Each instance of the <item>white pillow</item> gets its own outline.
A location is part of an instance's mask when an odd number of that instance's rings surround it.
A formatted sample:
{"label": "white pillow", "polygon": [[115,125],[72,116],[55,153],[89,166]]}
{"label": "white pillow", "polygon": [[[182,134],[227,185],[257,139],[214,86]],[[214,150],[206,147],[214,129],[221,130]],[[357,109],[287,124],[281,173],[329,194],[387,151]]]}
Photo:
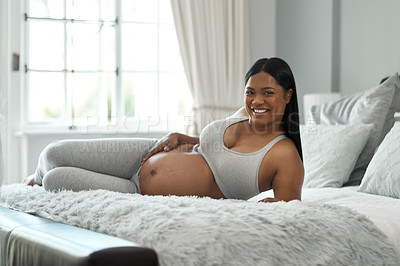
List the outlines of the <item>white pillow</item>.
{"label": "white pillow", "polygon": [[303,158],[305,173],[304,187],[342,187],[343,184],[348,181],[351,172],[372,131],[373,125],[369,124],[333,125],[317,125],[300,125],[300,131],[302,144]]}
{"label": "white pillow", "polygon": [[359,192],[363,192],[396,198],[400,198],[400,122],[396,122],[379,147],[376,153],[373,157],[367,169],[361,184],[358,189]]}
{"label": "white pillow", "polygon": [[389,107],[389,109],[382,132],[381,137],[381,141],[382,141],[388,132],[389,132],[393,125],[395,121],[394,115],[399,104],[400,100],[400,78],[399,73],[396,73],[390,77],[385,81],[381,84],[378,86],[394,88],[395,89],[393,98],[391,103]]}
{"label": "white pillow", "polygon": [[395,108],[399,96],[400,86],[400,80],[398,72],[383,83],[376,87],[370,89],[364,92],[355,94],[335,101],[311,107],[311,113],[314,120],[317,124],[333,125],[336,124],[352,124],[361,123],[374,125],[369,139],[356,163],[355,168],[351,174],[349,181],[346,185],[358,185],[360,184],[367,167],[376,149],[386,134],[393,125]]}

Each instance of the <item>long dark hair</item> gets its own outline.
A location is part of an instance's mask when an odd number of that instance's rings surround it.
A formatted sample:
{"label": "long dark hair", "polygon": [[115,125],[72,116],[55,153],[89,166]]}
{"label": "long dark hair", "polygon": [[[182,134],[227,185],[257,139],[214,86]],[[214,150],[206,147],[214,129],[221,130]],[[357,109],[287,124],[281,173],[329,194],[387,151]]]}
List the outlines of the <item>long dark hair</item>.
{"label": "long dark hair", "polygon": [[290,138],[295,144],[301,159],[303,159],[302,155],[302,151],[300,135],[299,124],[299,116],[297,94],[296,86],[294,76],[289,65],[283,60],[279,58],[273,57],[275,58],[264,58],[260,59],[254,63],[254,65],[250,68],[245,77],[245,83],[246,85],[250,77],[260,72],[264,72],[270,74],[276,81],[279,85],[283,87],[286,93],[289,89],[293,90],[290,101],[286,106],[283,118],[282,120],[286,136]]}

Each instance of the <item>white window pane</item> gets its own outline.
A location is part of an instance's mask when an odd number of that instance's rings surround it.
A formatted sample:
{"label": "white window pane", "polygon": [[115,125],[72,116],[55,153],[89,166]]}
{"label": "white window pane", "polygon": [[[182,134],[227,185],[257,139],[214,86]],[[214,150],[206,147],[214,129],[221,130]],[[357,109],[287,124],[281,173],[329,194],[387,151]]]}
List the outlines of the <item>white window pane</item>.
{"label": "white window pane", "polygon": [[114,21],[116,18],[116,9],[115,11],[116,5],[116,1],[114,0],[100,0],[101,15],[101,19],[107,21]]}
{"label": "white window pane", "polygon": [[32,17],[36,17],[55,18],[63,18],[64,16],[64,5],[61,3],[60,5],[60,0],[29,0],[29,11],[28,15]]}
{"label": "white window pane", "polygon": [[99,82],[99,74],[87,73],[72,73],[68,74],[67,85],[68,90],[70,94],[71,104],[73,110],[74,117],[81,118],[85,121],[91,121],[95,119],[99,118],[99,114],[98,110],[100,97]]}
{"label": "white window pane", "polygon": [[130,117],[138,116],[142,119],[158,116],[158,106],[157,79],[157,75],[152,73],[125,73],[122,77],[122,83],[124,96],[125,110],[125,116]]}
{"label": "white window pane", "polygon": [[122,14],[122,21],[148,22],[152,22],[154,23],[157,22],[158,11],[157,13],[158,7],[157,0],[122,0],[121,4]]}
{"label": "white window pane", "polygon": [[160,113],[164,114],[168,114],[168,118],[176,118],[180,116],[186,116],[191,114],[192,110],[193,103],[192,98],[187,82],[185,75],[182,73],[167,73],[163,74],[160,74]]}
{"label": "white window pane", "polygon": [[29,33],[29,67],[33,69],[48,70],[62,70],[64,67],[64,36],[63,23],[59,22],[37,21],[28,21]]}
{"label": "white window pane", "polygon": [[107,73],[70,73],[68,76],[68,86],[71,110],[70,117],[74,116],[74,123],[80,125],[87,125],[94,126],[107,124],[112,121],[115,121],[116,110],[115,101],[115,97],[116,75]]}
{"label": "white window pane", "polygon": [[129,70],[152,71],[157,69],[157,29],[156,25],[136,24],[124,24],[122,27],[122,66],[123,70]]}
{"label": "white window pane", "polygon": [[179,46],[176,34],[175,27],[171,25],[161,25],[160,28],[160,71],[183,71],[182,60],[180,56]]}
{"label": "white window pane", "polygon": [[[105,107],[100,107],[100,111],[102,112],[106,111],[105,116],[106,114],[107,122],[112,122],[116,120],[116,86],[116,74],[111,73],[105,73],[100,75],[100,84],[101,88],[100,89],[102,97],[101,101],[104,105],[104,101],[106,101],[106,109],[103,108]],[[103,114],[100,115],[103,116]]]}
{"label": "white window pane", "polygon": [[100,57],[101,65],[101,70],[115,71],[116,67],[116,58],[115,31],[115,27],[109,26],[104,26],[101,31],[100,33],[101,39],[101,59]]}
{"label": "white window pane", "polygon": [[159,13],[159,19],[161,23],[165,23],[172,24],[174,23],[173,18],[172,10],[171,9],[170,0],[160,0],[159,3],[160,7],[159,8],[160,15]]}
{"label": "white window pane", "polygon": [[71,70],[99,70],[100,66],[99,53],[99,34],[100,26],[96,24],[69,23],[67,26],[67,34],[68,38],[67,49],[67,68]]}
{"label": "white window pane", "polygon": [[92,20],[98,20],[99,18],[99,0],[66,0],[67,2],[66,8],[67,13],[66,14],[67,18],[71,19]]}
{"label": "white window pane", "polygon": [[[149,120],[149,126],[155,124],[158,118],[171,118],[179,122],[182,116],[192,115],[192,98],[184,74],[169,0],[121,0],[122,14],[119,25],[91,23],[73,22],[60,22],[30,19],[27,23],[28,37],[28,67],[33,69],[54,70],[75,70],[75,73],[40,73],[29,70],[26,85],[28,89],[29,105],[28,113],[30,121],[37,122],[52,119],[60,122],[73,116],[77,125],[87,122],[91,126],[95,120],[101,125],[117,121],[115,117],[118,109],[117,104],[123,105],[123,113],[134,120]],[[63,18],[65,14],[70,19],[115,21],[117,0],[28,0],[28,16]],[[121,43],[121,65],[117,65],[118,48],[117,43]],[[109,73],[79,73],[79,71],[98,71],[99,69]],[[122,102],[117,102],[116,93],[120,89],[122,94]],[[119,67],[121,80],[117,82],[116,73],[111,73]],[[118,27],[121,27],[121,40],[116,40]],[[122,88],[117,88],[118,83]],[[177,128],[178,124],[172,125]]]}
{"label": "white window pane", "polygon": [[60,118],[62,115],[64,107],[64,101],[65,97],[64,92],[64,77],[63,73],[46,73],[30,72],[28,76],[29,100],[29,111],[28,115],[31,122],[35,122],[42,121],[54,118]]}

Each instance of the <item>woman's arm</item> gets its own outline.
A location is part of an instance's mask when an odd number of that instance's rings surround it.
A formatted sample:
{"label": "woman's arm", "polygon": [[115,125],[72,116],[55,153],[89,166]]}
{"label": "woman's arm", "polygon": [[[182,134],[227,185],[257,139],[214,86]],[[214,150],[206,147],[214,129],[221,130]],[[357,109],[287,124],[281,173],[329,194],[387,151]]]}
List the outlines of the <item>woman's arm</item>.
{"label": "woman's arm", "polygon": [[199,142],[199,138],[197,137],[193,137],[186,135],[178,133],[170,133],[162,138],[158,143],[158,145],[151,150],[147,156],[143,159],[142,164],[143,165],[145,161],[147,161],[150,157],[159,152],[164,151],[169,151],[174,149],[178,146],[182,144],[198,144]]}
{"label": "woman's arm", "polygon": [[266,198],[259,201],[264,202],[289,201],[294,200],[301,200],[301,194],[304,177],[304,167],[296,148],[290,143],[292,145],[280,145],[280,150],[278,150],[274,153],[273,164],[277,166],[276,170],[277,169],[272,181],[272,187],[274,194],[274,198]]}
{"label": "woman's arm", "polygon": [[[149,152],[149,154],[143,159],[142,164],[155,154],[162,151],[168,151],[172,150],[178,146],[182,144],[199,144],[199,138],[186,135],[178,133],[172,133],[167,135],[159,141],[159,144]],[[245,108],[243,107],[242,107],[231,116],[233,117],[239,117],[248,116],[248,114]],[[198,145],[194,148],[197,152]]]}

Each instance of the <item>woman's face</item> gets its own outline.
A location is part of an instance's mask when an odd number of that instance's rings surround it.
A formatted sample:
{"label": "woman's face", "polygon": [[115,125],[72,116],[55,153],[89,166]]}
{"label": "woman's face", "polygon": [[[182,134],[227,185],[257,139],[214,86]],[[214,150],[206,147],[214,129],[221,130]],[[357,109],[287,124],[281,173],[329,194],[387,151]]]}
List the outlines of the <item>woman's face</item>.
{"label": "woman's face", "polygon": [[285,110],[286,104],[289,103],[293,90],[289,89],[286,93],[281,85],[280,86],[270,74],[263,72],[259,72],[249,78],[245,88],[245,106],[250,118],[250,122],[257,128],[261,129],[266,127],[274,129],[281,129],[281,123]]}

